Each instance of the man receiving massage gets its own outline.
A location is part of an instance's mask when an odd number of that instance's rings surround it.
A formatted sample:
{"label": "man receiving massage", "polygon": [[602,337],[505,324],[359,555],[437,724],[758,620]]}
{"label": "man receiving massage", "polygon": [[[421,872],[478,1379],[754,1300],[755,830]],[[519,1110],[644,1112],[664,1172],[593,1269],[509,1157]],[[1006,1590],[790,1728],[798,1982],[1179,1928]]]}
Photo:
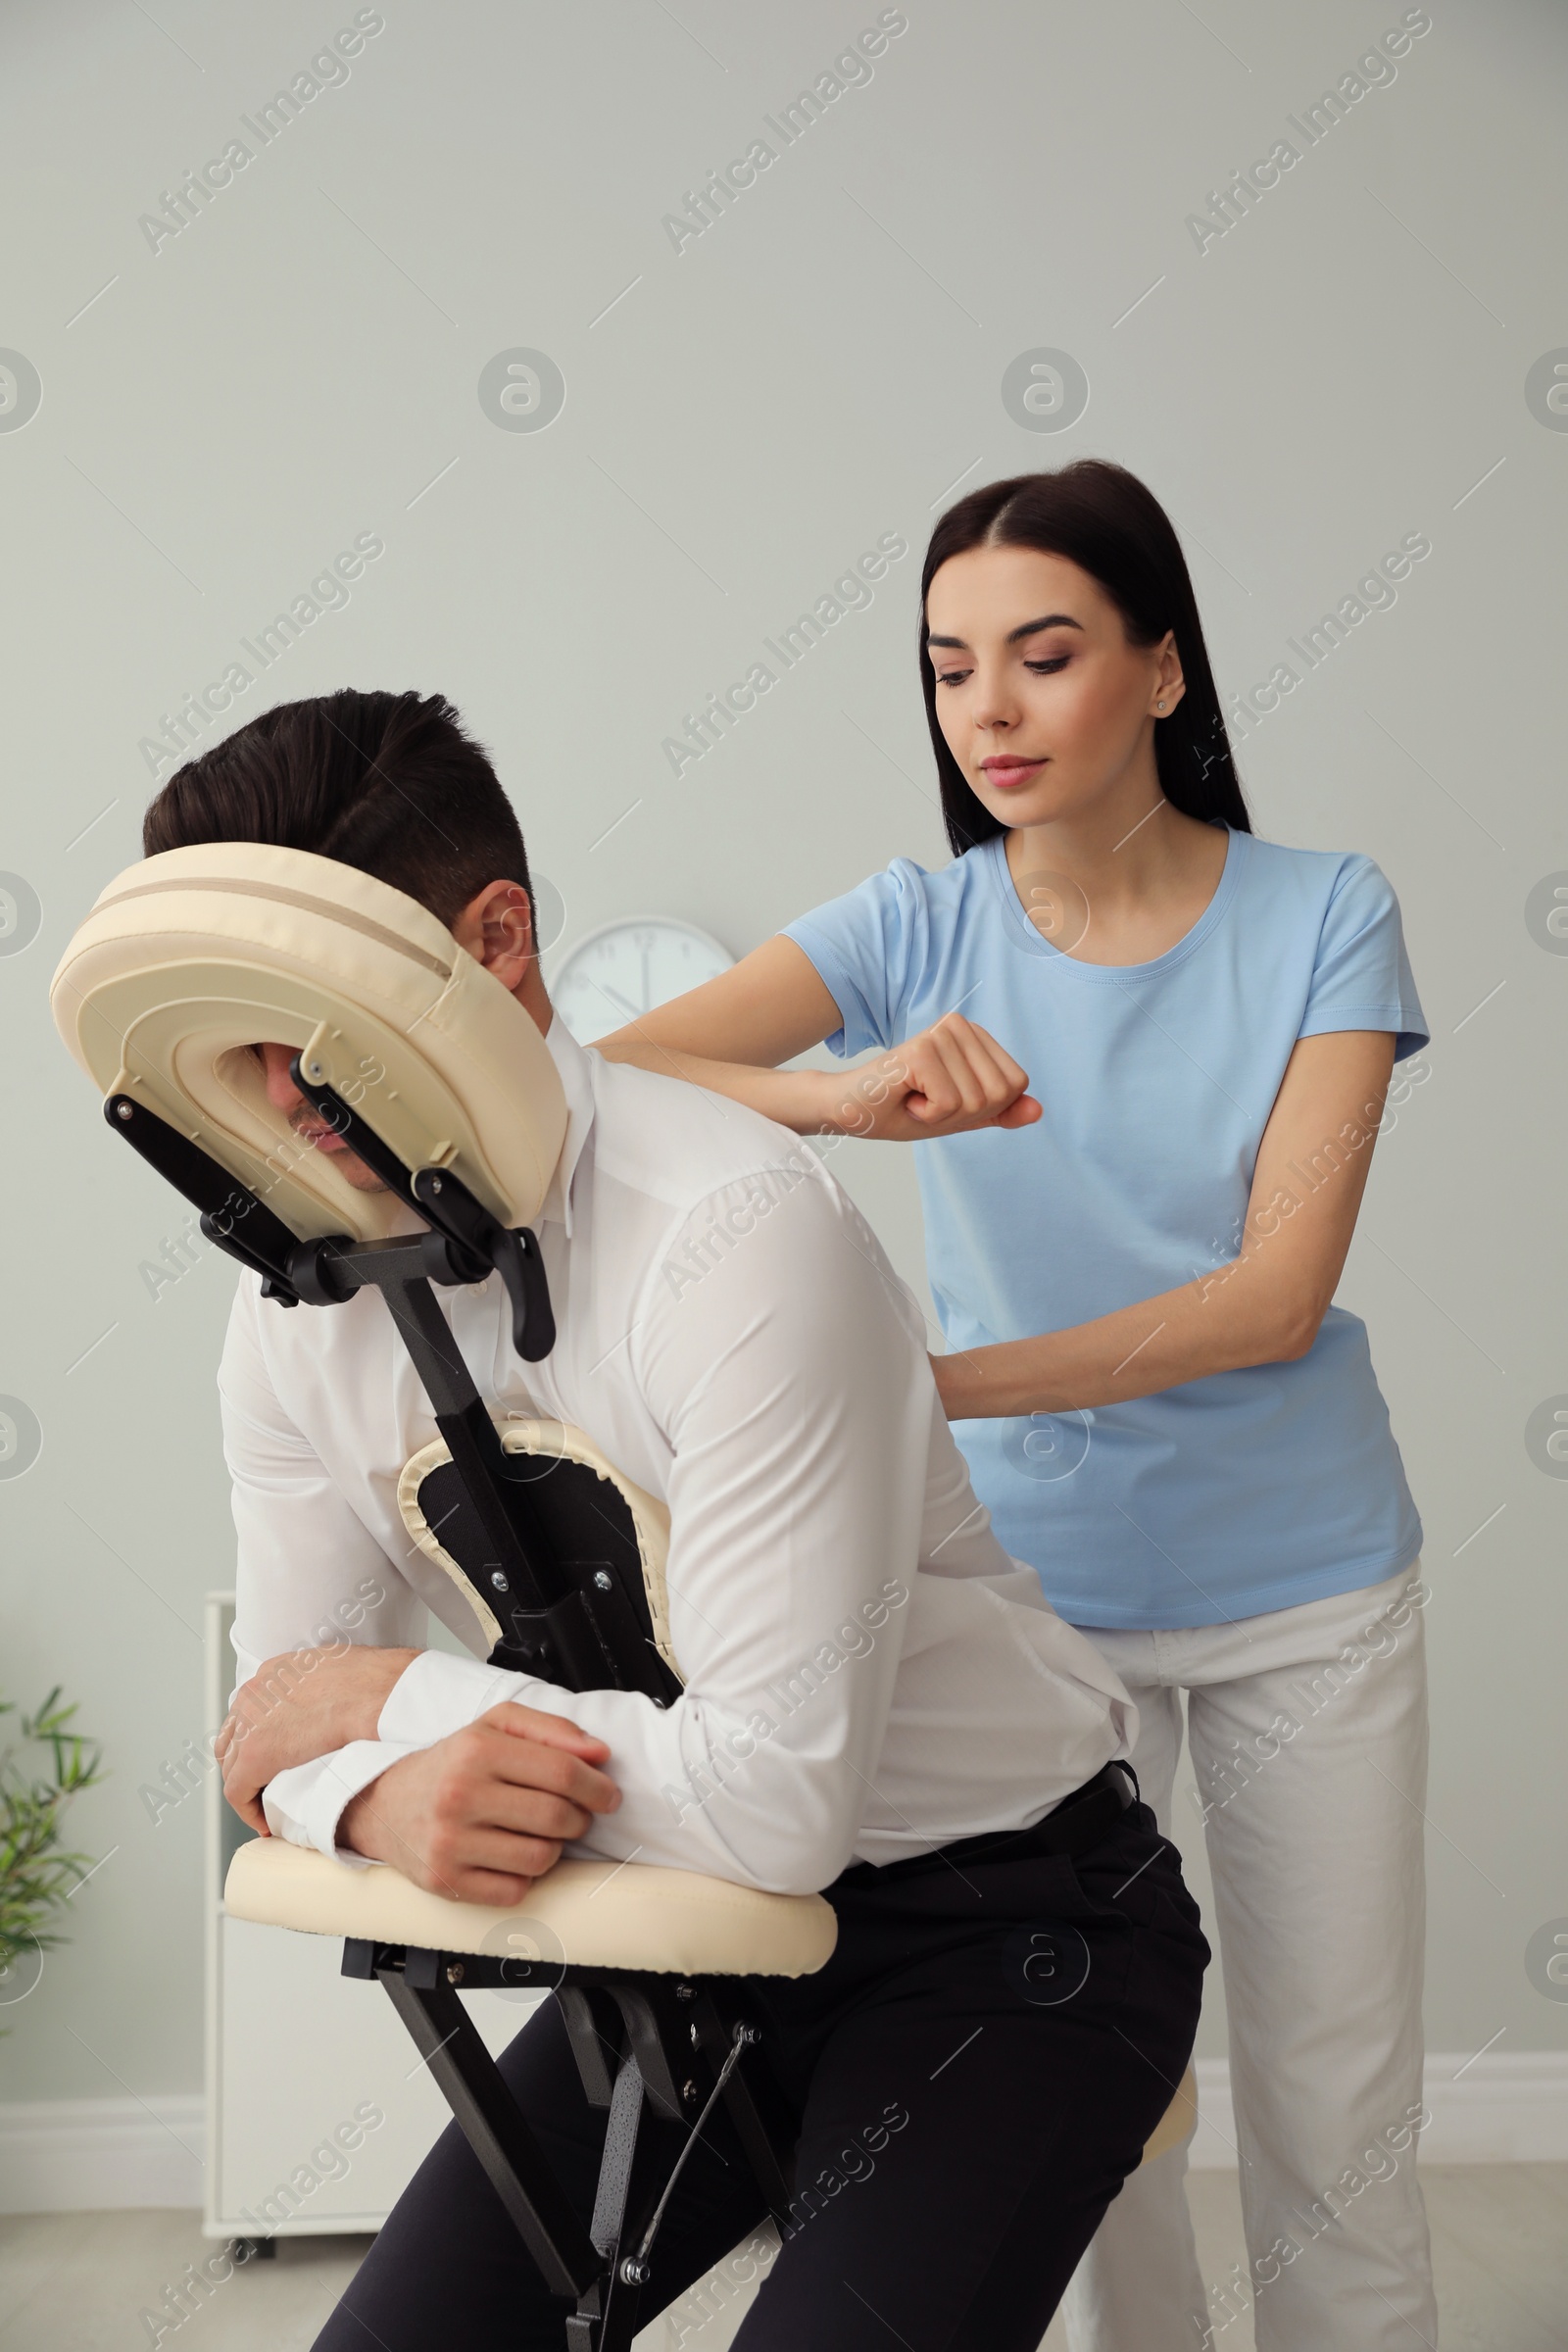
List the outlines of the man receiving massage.
{"label": "man receiving massage", "polygon": [[[431,1409],[373,1289],[327,1312],[280,1312],[241,1274],[219,1379],[238,1538],[236,1642],[241,1681],[220,1746],[229,1799],[254,1827],[479,1904],[516,1906],[563,1852],[698,1871],[767,1890],[825,1893],[840,1923],[836,1952],[814,1977],[746,1981],[763,2057],[800,2125],[794,2225],[737,2341],[748,2352],[828,2352],[887,2339],[922,2352],[1033,2352],[1079,2256],[1170,2101],[1193,2045],[1206,1947],[1176,1862],[1123,1770],[1137,1721],[1119,1682],[995,1540],[942,1414],[914,1302],[858,1212],[808,1147],[738,1104],[582,1050],[553,1014],[534,949],[528,865],[514,812],[487,760],[441,698],[345,692],[270,710],[173,774],[146,814],[145,854],[222,839],[274,843],[355,865],[424,905],[519,1003],[545,1037],[569,1116],[538,1230],[559,1334],[543,1363],[517,1357],[501,1279],[438,1295],[489,1410],[579,1425],[624,1475],[668,1504],[670,1633],[686,1688],[667,1709],[631,1690],[575,1691],[420,1645],[427,1606],[465,1635],[447,1579],[409,1544],[395,1502],[402,1465],[434,1435]],[[563,2318],[455,2124],[421,2166],[318,2343],[403,2352],[558,2346]],[[685,2168],[660,2236],[646,2309],[667,2305],[759,2225],[760,2196],[721,2113]],[[547,2001],[499,2063],[586,2224],[605,2124],[584,2102],[563,2023]],[[293,1089],[287,1045],[258,1040],[272,1103],[358,1187],[378,1185]]]}

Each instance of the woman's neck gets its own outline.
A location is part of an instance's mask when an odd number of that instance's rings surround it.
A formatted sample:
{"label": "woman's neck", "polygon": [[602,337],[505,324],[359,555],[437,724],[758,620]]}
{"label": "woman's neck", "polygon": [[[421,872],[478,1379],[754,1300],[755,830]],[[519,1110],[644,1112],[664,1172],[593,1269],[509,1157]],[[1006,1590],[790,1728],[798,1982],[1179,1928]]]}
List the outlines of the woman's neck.
{"label": "woman's neck", "polygon": [[1216,891],[1227,856],[1227,830],[1183,815],[1158,794],[1144,797],[1141,808],[1105,802],[1072,816],[1010,830],[1004,839],[1007,866],[1022,905],[1050,942],[1082,961],[1114,965],[1151,961],[1176,944],[1199,920]]}

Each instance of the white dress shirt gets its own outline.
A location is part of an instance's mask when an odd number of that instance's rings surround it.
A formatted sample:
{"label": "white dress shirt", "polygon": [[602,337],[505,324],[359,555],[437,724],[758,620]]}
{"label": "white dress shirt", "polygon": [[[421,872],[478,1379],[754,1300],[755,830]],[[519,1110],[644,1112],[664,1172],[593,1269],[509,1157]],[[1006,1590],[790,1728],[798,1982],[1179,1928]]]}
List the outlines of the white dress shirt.
{"label": "white dress shirt", "polygon": [[[566,1143],[538,1229],[559,1333],[552,1355],[529,1366],[513,1349],[503,1282],[435,1291],[481,1395],[496,1418],[548,1416],[580,1426],[627,1477],[667,1503],[669,1626],[686,1689],[666,1709],[636,1691],[579,1691],[427,1649],[393,1688],[371,1740],[276,1775],[263,1796],[271,1832],[332,1854],[342,1807],[395,1759],[454,1733],[508,1696],[565,1716],[607,1742],[622,1804],[568,1852],[690,1869],[779,1892],[819,1890],[855,1858],[883,1864],[970,1835],[1031,1824],[1134,1741],[1137,1710],[1088,1640],[1053,1613],[1032,1571],[1001,1549],[936,1396],[918,1308],[865,1222],[808,1145],[739,1104],[582,1050],[557,1017],[547,1038],[570,1105]],[[403,1464],[435,1436],[433,1413],[380,1295],[368,1288],[340,1306],[281,1308],[242,1272],[219,1378],[238,1541],[235,1646],[241,1682],[272,1654],[336,1639],[419,1647],[429,1608],[470,1646],[478,1638],[460,1593],[410,1540],[395,1503]]]}

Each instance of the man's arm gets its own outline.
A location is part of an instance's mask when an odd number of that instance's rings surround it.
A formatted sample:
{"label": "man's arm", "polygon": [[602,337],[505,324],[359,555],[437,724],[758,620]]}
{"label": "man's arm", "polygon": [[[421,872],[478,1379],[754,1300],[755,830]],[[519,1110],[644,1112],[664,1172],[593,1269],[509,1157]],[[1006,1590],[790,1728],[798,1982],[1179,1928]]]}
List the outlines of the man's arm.
{"label": "man's arm", "polygon": [[368,1858],[390,1863],[429,1891],[454,1899],[504,1907],[520,1903],[532,1883],[558,1861],[564,1844],[587,1836],[596,1814],[613,1813],[620,1801],[616,1787],[599,1767],[608,1759],[608,1747],[561,1718],[508,1701],[488,1711],[474,1724],[397,1761],[348,1802],[337,1830],[343,1845]]}
{"label": "man's arm", "polygon": [[376,1770],[385,1769],[358,1751],[373,1738],[385,1690],[414,1655],[425,1626],[425,1608],[371,1537],[277,1396],[262,1344],[261,1315],[282,1311],[263,1304],[255,1277],[245,1274],[236,1287],[218,1381],[236,1538],[235,1691],[216,1747],[232,1802],[252,1827],[331,1851],[331,1828],[345,1800]]}
{"label": "man's arm", "polygon": [[[468,1740],[465,1761],[480,1750],[491,1769],[456,1809],[439,1776],[454,1760],[424,1749],[439,1733],[413,1719],[400,1741],[379,1737],[385,1702],[410,1664],[422,1654],[406,1637],[424,1628],[424,1607],[380,1550],[278,1398],[262,1348],[256,1286],[246,1277],[236,1297],[220,1375],[225,1451],[231,1475],[238,1546],[235,1645],[241,1679],[215,1747],[229,1801],[253,1829],[336,1853],[339,1817],[373,1784],[386,1799],[357,1805],[359,1855],[409,1864],[408,1842],[387,1827],[392,1799],[409,1794],[414,1773],[394,1785],[388,1768],[406,1759],[427,1777],[417,1800],[430,1835],[432,1863],[420,1883],[469,1900],[511,1901],[560,1855],[561,1843],[619,1801],[613,1784],[599,1769],[607,1750],[564,1718],[507,1705],[494,1711],[508,1735]],[[490,1675],[475,1661],[447,1660],[476,1673],[487,1705],[519,1678]],[[505,1802],[498,1808],[488,1789],[499,1782]]]}
{"label": "man's arm", "polygon": [[790,1174],[744,1180],[710,1197],[651,1274],[628,1339],[637,1377],[673,1449],[668,1582],[672,1635],[687,1689],[666,1710],[635,1691],[575,1692],[428,1651],[403,1675],[381,1715],[382,1738],[441,1741],[445,1757],[416,1767],[389,1754],[385,1783],[349,1808],[341,1834],[374,1853],[432,1885],[441,1860],[426,1801],[438,1785],[473,1833],[494,1808],[450,1737],[495,1704],[499,1682],[533,1708],[563,1717],[603,1741],[622,1800],[614,1813],[597,1813],[583,1842],[594,1855],[689,1869],[785,1892],[817,1890],[850,1860],[887,1725],[909,1589],[916,1574],[934,1396],[917,1311],[858,1212],[805,1153]]}
{"label": "man's arm", "polygon": [[213,1750],[222,1772],[225,1799],[254,1831],[270,1834],[261,1794],[283,1772],[309,1764],[358,1740],[374,1740],[382,1707],[402,1674],[419,1652],[412,1647],[370,1647],[343,1642],[295,1650],[269,1659],[235,1690]]}
{"label": "man's arm", "polygon": [[559,1857],[564,1843],[587,1834],[594,1814],[615,1810],[620,1793],[601,1770],[609,1749],[565,1719],[505,1701],[486,1711],[472,1727],[427,1745],[380,1741],[378,1722],[390,1692],[420,1651],[347,1646],[291,1653],[270,1661],[239,1690],[214,1751],[223,1770],[225,1798],[257,1833],[289,1835],[291,1789],[303,1790],[322,1810],[335,1790],[351,1790],[333,1834],[339,1855],[391,1862],[433,1892],[481,1903],[514,1904]]}
{"label": "man's arm", "polygon": [[[289,1417],[276,1393],[263,1348],[260,1318],[283,1311],[261,1301],[256,1276],[246,1273],[236,1289],[218,1377],[225,1460],[231,1480],[231,1507],[237,1538],[234,1642],[237,1688],[257,1678],[264,1664],[313,1648],[336,1650],[346,1642],[365,1646],[415,1647],[425,1627],[425,1608],[351,1506],[314,1447]],[[257,1707],[265,1707],[268,1692],[257,1693]]]}

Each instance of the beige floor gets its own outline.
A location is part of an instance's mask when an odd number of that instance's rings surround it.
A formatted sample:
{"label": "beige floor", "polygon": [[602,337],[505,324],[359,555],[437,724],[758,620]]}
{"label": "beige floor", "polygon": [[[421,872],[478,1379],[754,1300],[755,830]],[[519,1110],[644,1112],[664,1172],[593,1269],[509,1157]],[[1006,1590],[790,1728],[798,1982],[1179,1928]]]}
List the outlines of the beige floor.
{"label": "beige floor", "polygon": [[[1568,2165],[1423,2169],[1438,2270],[1443,2352],[1568,2352]],[[159,2305],[185,2266],[211,2253],[193,2215],[169,2212],[122,2212],[0,2219],[0,2352],[126,2352],[155,2340],[141,2313]],[[182,2352],[305,2352],[365,2248],[365,2239],[281,2240],[275,2259],[242,2269],[162,2342]],[[1219,2285],[1245,2258],[1234,2177],[1214,2173],[1193,2175],[1190,2184],[1204,2277]],[[738,2323],[738,2314],[681,2337],[681,2352],[721,2352]],[[1244,2316],[1215,2339],[1222,2352],[1254,2352],[1251,2325]],[[639,2337],[640,2352],[669,2352],[676,2335],[660,2321]],[[1059,2352],[1066,2338],[1055,2322],[1042,2352]],[[430,2352],[463,2352],[457,2341]]]}

